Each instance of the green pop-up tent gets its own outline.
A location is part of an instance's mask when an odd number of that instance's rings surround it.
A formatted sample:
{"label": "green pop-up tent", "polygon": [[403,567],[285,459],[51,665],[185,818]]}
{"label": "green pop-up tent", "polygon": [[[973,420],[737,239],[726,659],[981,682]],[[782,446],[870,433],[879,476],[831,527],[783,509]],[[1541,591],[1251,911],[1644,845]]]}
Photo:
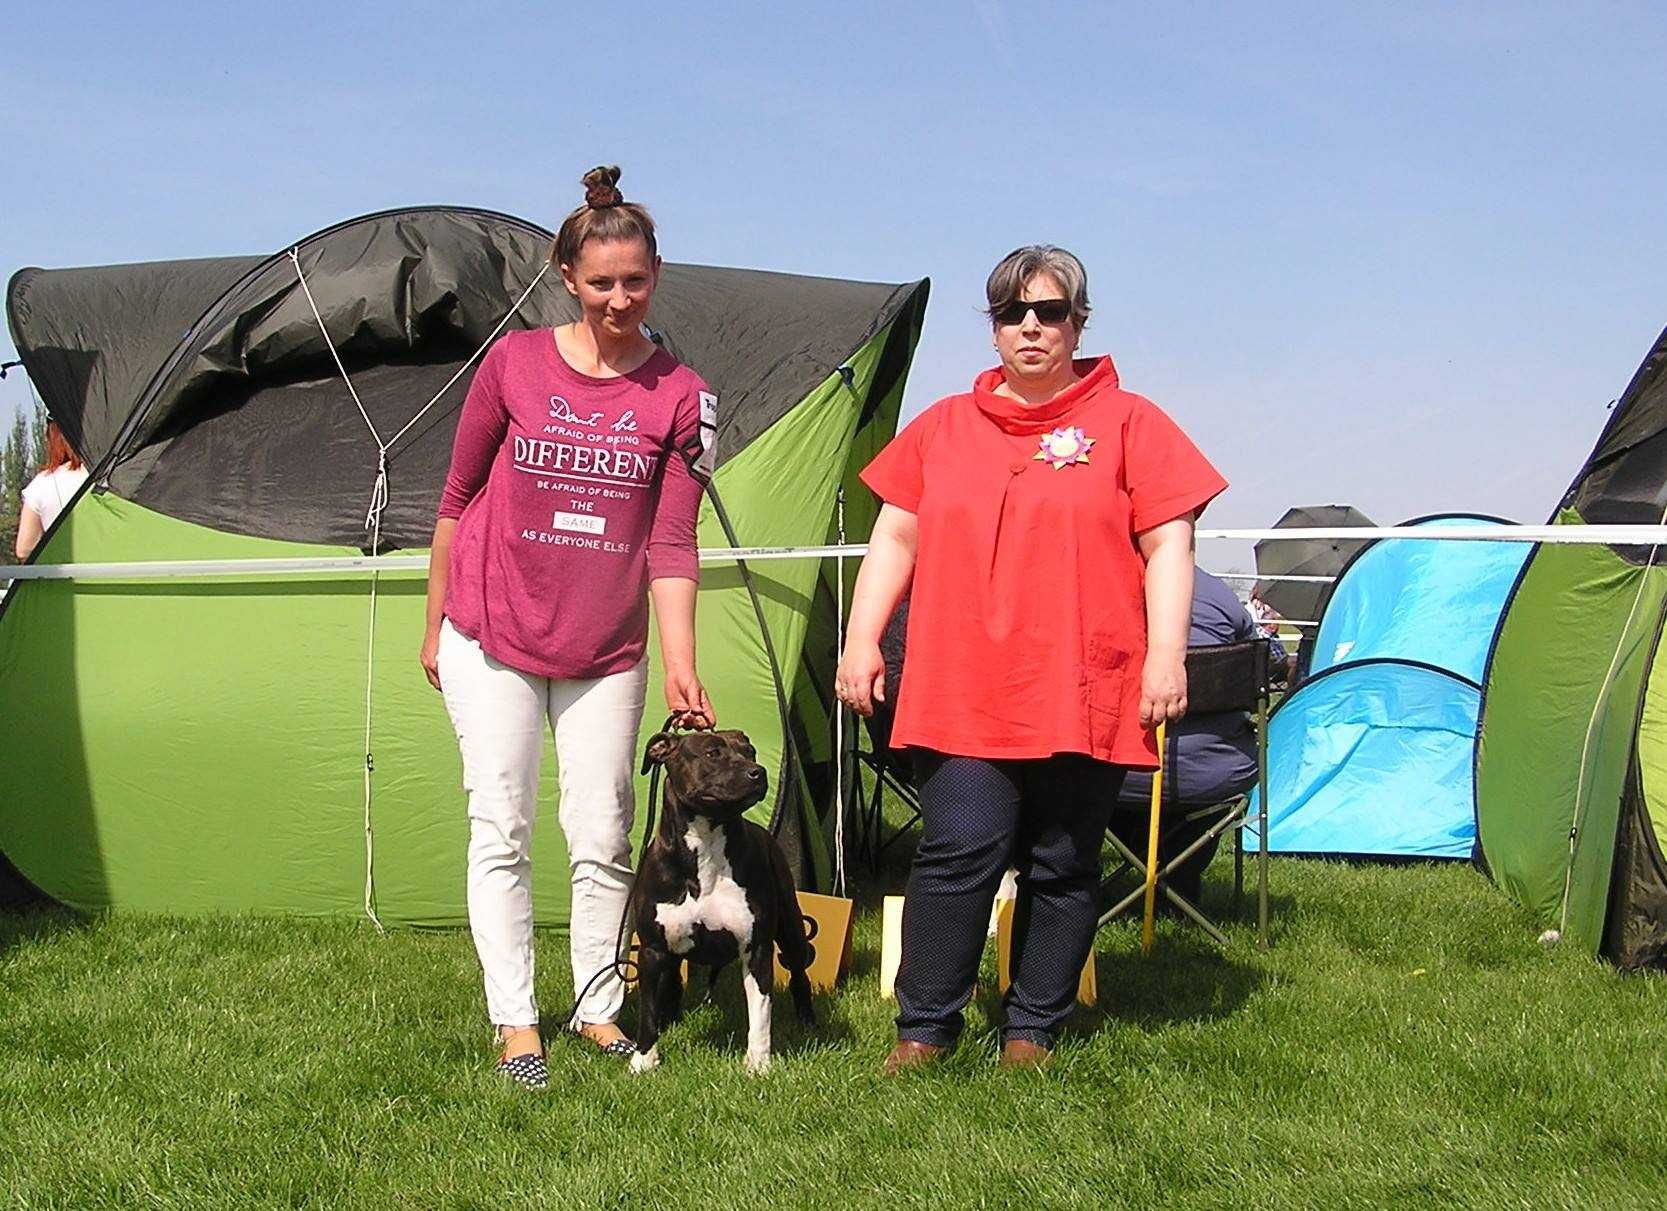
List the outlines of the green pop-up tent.
{"label": "green pop-up tent", "polygon": [[[1629,968],[1667,961],[1667,659],[1660,650],[1667,609],[1667,573],[1661,548],[1547,544],[1536,547],[1513,588],[1486,670],[1476,763],[1476,805],[1480,855],[1496,881],[1565,939]],[[1612,411],[1608,424],[1551,520],[1559,525],[1662,524],[1667,518],[1667,333],[1662,334]]]}
{"label": "green pop-up tent", "polygon": [[[373,616],[364,575],[225,573],[22,582],[0,611],[0,727],[8,757],[0,776],[0,854],[46,895],[81,909],[348,914],[360,911],[372,873],[374,910],[387,923],[447,924],[462,921],[465,826],[457,749],[442,705],[416,664],[425,597],[422,573],[381,573]],[[48,536],[36,560],[53,564],[303,558],[362,554],[379,449],[463,368],[497,328],[543,326],[573,318],[575,306],[552,271],[534,288],[552,233],[517,218],[471,209],[426,207],[344,221],[277,255],[17,273],[6,298],[15,345],[50,410],[95,469],[92,483]],[[925,305],[928,284],[886,285],[668,263],[647,324],[661,342],[701,373],[720,397],[714,484],[730,527],[704,502],[698,534],[702,547],[818,545],[834,536],[836,494],[892,432]],[[832,651],[806,634],[832,634],[829,568],[799,559],[705,567],[698,607],[700,669],[724,725],[746,729],[771,775],[772,795],[754,811],[781,835],[809,883],[826,858],[809,791],[828,752],[810,682],[830,679]],[[415,552],[427,546],[467,374],[389,448],[379,550]],[[535,842],[538,920],[566,921],[565,856],[553,812],[546,811]],[[868,494],[852,490],[846,532],[860,541],[874,517]],[[371,693],[372,795],[365,805],[367,667]],[[645,734],[663,720],[656,652]],[[358,411],[331,356],[337,350],[381,441]],[[554,756],[547,751],[543,803],[554,806]],[[298,269],[312,291],[324,332],[299,284]]]}

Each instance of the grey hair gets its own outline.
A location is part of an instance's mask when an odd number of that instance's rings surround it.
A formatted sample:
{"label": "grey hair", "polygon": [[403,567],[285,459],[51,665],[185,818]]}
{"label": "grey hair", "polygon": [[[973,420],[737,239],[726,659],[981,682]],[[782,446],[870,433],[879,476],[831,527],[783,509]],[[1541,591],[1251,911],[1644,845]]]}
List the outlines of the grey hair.
{"label": "grey hair", "polygon": [[1072,324],[1079,332],[1085,327],[1091,310],[1087,290],[1087,273],[1080,260],[1069,251],[1052,245],[1030,245],[1015,250],[1002,259],[991,272],[986,282],[987,314],[993,324],[995,315],[1008,304],[1020,299],[1028,282],[1039,273],[1045,273],[1054,278],[1064,289],[1072,305]]}

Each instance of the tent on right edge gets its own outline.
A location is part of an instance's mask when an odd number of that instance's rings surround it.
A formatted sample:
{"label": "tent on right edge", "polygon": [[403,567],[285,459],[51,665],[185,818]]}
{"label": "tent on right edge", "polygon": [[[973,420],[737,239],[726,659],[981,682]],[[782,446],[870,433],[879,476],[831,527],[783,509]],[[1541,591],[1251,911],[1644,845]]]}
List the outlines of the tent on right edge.
{"label": "tent on right edge", "polygon": [[[1659,652],[1667,599],[1667,577],[1659,548],[1545,544],[1536,548],[1514,588],[1485,671],[1475,781],[1480,856],[1495,882],[1563,937],[1626,968],[1663,964],[1667,954],[1667,676]],[[1602,434],[1551,521],[1557,525],[1662,524],[1667,518],[1667,335],[1664,331],[1620,398]]]}

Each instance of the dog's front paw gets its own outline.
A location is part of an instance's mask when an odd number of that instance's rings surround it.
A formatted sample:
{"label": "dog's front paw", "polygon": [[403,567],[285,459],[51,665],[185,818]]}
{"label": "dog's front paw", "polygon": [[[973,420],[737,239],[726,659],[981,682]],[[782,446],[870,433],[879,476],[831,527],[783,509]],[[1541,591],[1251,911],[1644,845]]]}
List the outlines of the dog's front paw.
{"label": "dog's front paw", "polygon": [[745,1071],[752,1076],[762,1076],[768,1074],[772,1065],[772,1057],[769,1051],[756,1052],[748,1051],[745,1062]]}
{"label": "dog's front paw", "polygon": [[657,1044],[646,1052],[636,1051],[632,1056],[629,1062],[629,1071],[634,1075],[644,1073],[658,1067],[660,1062]]}

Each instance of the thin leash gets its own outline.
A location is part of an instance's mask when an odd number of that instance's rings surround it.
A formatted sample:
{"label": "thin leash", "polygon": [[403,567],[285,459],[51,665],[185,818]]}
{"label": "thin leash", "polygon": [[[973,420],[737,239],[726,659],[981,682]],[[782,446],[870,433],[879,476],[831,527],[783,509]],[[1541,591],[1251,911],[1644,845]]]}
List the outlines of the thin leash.
{"label": "thin leash", "polygon": [[[599,980],[610,973],[616,974],[623,983],[635,983],[639,976],[639,965],[628,948],[631,896],[628,892],[616,936],[616,958],[598,969],[578,992],[569,1011],[562,1016],[563,1023],[571,1029],[576,1020],[580,1006]],[[651,767],[650,782],[644,828],[635,866],[636,870],[640,871],[654,837],[657,821],[663,765],[656,761]],[[666,733],[677,731],[677,721],[682,712],[672,712],[660,730]]]}

